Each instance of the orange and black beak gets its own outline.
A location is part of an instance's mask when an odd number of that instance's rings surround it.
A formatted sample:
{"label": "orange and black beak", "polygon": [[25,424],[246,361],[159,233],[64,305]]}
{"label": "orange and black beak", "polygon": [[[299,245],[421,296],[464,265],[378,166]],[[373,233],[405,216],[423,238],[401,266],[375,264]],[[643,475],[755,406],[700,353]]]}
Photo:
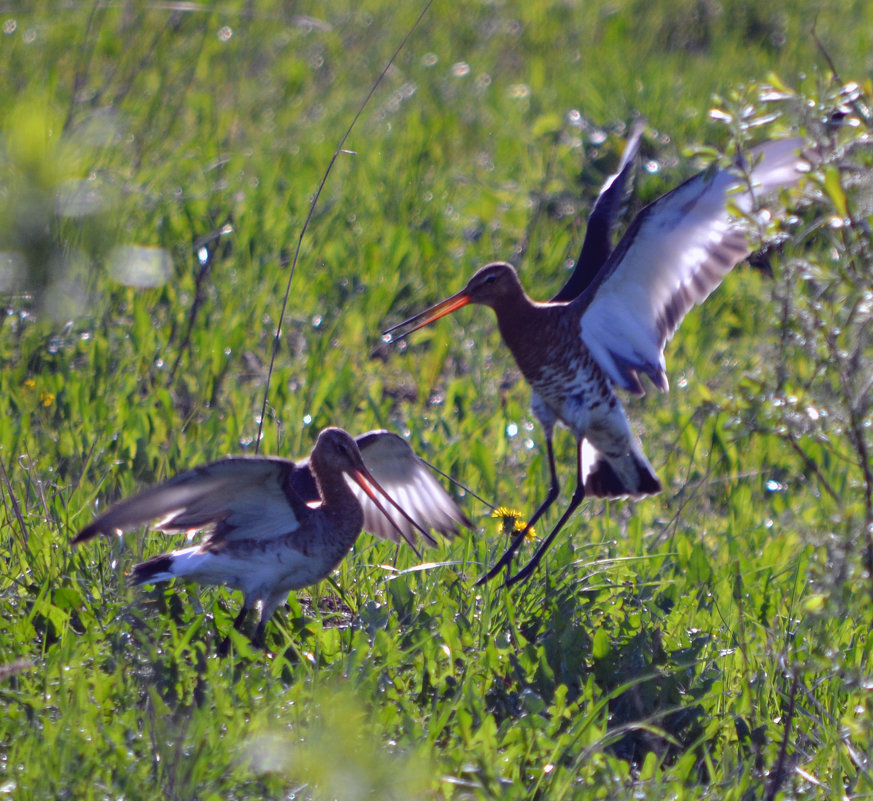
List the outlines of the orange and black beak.
{"label": "orange and black beak", "polygon": [[[460,292],[446,299],[410,318],[383,331],[383,341],[388,342],[397,341],[404,338],[415,331],[428,325],[443,317],[469,304],[473,300],[469,290],[465,288]],[[406,331],[396,335],[392,332],[411,324],[413,326]]]}
{"label": "orange and black beak", "polygon": [[427,541],[433,542],[431,535],[420,526],[380,485],[363,465],[350,471],[349,475],[370,498],[379,510],[391,523],[420,559],[421,554],[416,547],[414,542],[397,524],[392,515],[387,512],[376,493],[376,489]]}

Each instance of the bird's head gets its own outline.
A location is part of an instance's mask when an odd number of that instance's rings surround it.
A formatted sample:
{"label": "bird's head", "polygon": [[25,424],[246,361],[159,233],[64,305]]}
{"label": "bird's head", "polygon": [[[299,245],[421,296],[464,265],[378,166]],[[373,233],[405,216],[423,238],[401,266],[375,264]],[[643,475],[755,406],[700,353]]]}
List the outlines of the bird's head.
{"label": "bird's head", "polygon": [[[472,276],[465,287],[459,292],[416,315],[388,329],[384,333],[387,342],[398,340],[471,303],[486,305],[496,309],[508,300],[524,293],[514,267],[506,262],[493,262],[482,267]],[[399,334],[393,332],[412,324],[409,329]]]}
{"label": "bird's head", "polygon": [[415,551],[415,544],[410,538],[398,525],[393,515],[388,512],[382,502],[383,498],[425,538],[429,536],[422,528],[385,490],[373,476],[365,465],[358,446],[353,437],[344,430],[336,427],[328,427],[321,431],[311,454],[310,463],[320,487],[324,490],[326,483],[334,481],[343,473],[358,485]]}

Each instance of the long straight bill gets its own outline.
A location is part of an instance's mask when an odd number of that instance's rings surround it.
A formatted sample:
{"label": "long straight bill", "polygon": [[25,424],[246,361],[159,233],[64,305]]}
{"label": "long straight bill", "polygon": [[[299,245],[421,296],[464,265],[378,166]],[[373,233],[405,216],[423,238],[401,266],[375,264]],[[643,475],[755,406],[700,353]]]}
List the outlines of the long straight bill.
{"label": "long straight bill", "polygon": [[[388,342],[401,340],[410,334],[457,310],[470,303],[471,297],[466,291],[462,291],[410,318],[387,329],[383,333],[383,341]],[[399,329],[410,324],[414,325],[408,330],[399,334],[392,333]]]}
{"label": "long straight bill", "polygon": [[350,474],[353,479],[370,498],[379,510],[391,523],[420,559],[421,555],[414,542],[397,524],[391,515],[386,511],[374,489],[378,491],[427,541],[433,542],[431,535],[420,526],[381,486],[366,469],[357,469]]}

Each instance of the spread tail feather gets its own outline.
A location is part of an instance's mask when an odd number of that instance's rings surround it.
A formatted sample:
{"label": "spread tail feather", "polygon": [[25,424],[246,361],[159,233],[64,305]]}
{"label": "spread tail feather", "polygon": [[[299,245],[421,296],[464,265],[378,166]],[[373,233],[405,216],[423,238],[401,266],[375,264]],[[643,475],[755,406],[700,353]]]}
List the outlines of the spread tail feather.
{"label": "spread tail feather", "polygon": [[633,442],[630,450],[617,459],[611,458],[596,449],[589,441],[585,439],[582,450],[582,471],[586,496],[606,498],[637,498],[662,492],[662,486],[653,468],[637,443]]}

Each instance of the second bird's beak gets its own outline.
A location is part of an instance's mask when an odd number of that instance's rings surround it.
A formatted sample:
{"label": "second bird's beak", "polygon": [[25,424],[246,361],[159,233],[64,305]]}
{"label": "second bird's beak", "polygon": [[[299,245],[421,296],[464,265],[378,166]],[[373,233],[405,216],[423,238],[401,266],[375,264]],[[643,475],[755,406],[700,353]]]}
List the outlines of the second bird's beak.
{"label": "second bird's beak", "polygon": [[[397,341],[422,328],[470,303],[472,298],[467,289],[462,291],[442,301],[412,317],[387,329],[383,333],[383,338],[385,342]],[[400,334],[393,333],[411,323],[412,327]]]}

